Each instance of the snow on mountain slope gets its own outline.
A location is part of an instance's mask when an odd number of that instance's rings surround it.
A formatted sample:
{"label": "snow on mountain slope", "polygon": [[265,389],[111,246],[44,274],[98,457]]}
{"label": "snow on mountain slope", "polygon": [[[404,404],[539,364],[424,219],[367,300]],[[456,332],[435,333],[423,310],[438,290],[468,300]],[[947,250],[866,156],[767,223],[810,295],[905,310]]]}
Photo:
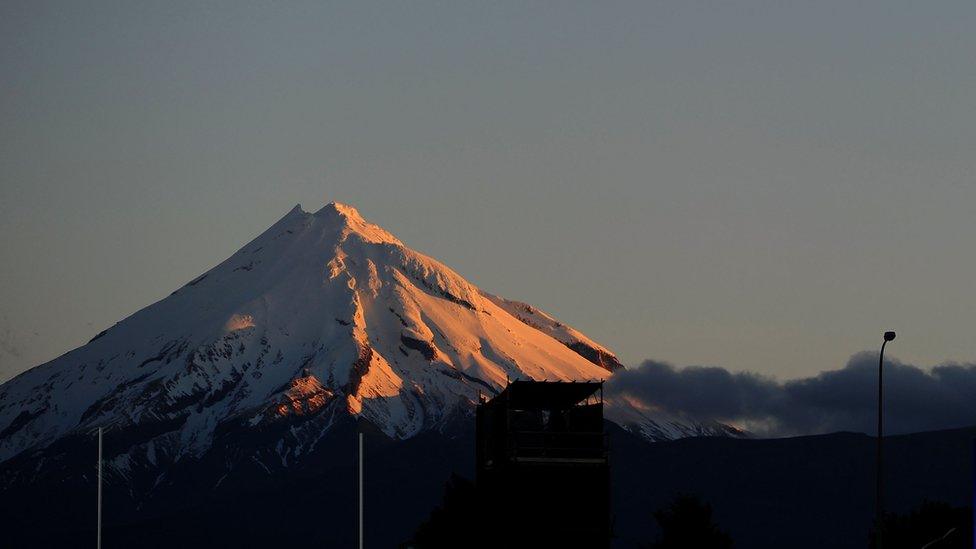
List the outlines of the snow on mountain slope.
{"label": "snow on mountain slope", "polygon": [[[68,435],[86,433],[99,426],[110,427],[133,447],[112,466],[124,470],[136,455],[153,463],[203,455],[221,432],[284,426],[277,450],[284,465],[312,447],[337,416],[348,414],[363,417],[394,438],[409,438],[424,429],[438,428],[459,411],[470,410],[480,393],[494,393],[510,379],[587,380],[606,379],[620,364],[609,350],[539,310],[482,292],[443,264],[408,248],[386,230],[364,220],[354,208],[333,202],[312,215],[297,207],[228,259],[171,294],[100,333],[89,343],[0,385],[0,462],[28,450],[40,450]],[[654,439],[701,433],[702,428],[638,411],[625,402],[606,413]]]}
{"label": "snow on mountain slope", "polygon": [[482,294],[510,314],[526,324],[546,334],[567,346],[585,358],[612,372],[624,367],[610,350],[590,339],[575,329],[560,322],[545,312],[525,303],[506,299],[486,293]]}

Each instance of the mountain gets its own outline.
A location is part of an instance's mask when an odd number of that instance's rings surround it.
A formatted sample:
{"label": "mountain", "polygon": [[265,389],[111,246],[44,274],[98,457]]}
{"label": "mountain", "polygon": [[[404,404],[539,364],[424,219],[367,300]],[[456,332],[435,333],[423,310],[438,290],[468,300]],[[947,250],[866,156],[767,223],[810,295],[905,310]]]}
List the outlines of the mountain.
{"label": "mountain", "polygon": [[[105,428],[123,451],[111,456],[108,469],[125,476],[135,468],[153,469],[162,481],[168,468],[187,459],[200,459],[214,447],[247,433],[254,447],[237,459],[253,459],[267,468],[286,467],[303,458],[341,417],[366,420],[392,439],[407,439],[468,415],[480,394],[494,394],[510,379],[584,380],[605,379],[622,366],[610,350],[535,307],[483,292],[443,264],[409,248],[389,232],[369,222],[350,206],[332,202],[313,214],[297,207],[229,258],[172,293],[95,336],[89,343],[0,385],[0,463],[18,456],[32,456],[41,462],[58,459],[58,442]],[[696,434],[739,434],[734,429],[718,424],[694,424],[635,408],[626,402],[608,402],[608,416],[651,439],[667,439]]]}
{"label": "mountain", "polygon": [[[252,547],[295,544],[348,548],[355,541],[356,434],[367,432],[367,528],[370,547],[390,547],[405,539],[439,501],[444,480],[454,471],[471,477],[474,460],[471,408],[480,394],[493,394],[510,379],[605,379],[622,366],[610,350],[535,307],[483,292],[440,263],[411,249],[346,205],[330,204],[312,215],[297,207],[234,255],[164,299],[117,323],[83,346],[0,385],[0,525],[6,546],[57,547],[84,545],[94,536],[96,428],[105,427],[105,547]],[[872,438],[846,434],[775,441],[738,440],[736,429],[716,423],[696,424],[608,396],[606,411],[612,459],[613,500],[618,546],[629,547],[654,535],[650,512],[666,504],[672,492],[697,491],[715,506],[716,518],[746,547],[775,547],[799,520],[804,541],[790,546],[858,546],[870,517]],[[968,449],[975,431],[890,439],[890,463],[902,484],[892,482],[892,507],[928,496],[959,503],[970,486]]]}

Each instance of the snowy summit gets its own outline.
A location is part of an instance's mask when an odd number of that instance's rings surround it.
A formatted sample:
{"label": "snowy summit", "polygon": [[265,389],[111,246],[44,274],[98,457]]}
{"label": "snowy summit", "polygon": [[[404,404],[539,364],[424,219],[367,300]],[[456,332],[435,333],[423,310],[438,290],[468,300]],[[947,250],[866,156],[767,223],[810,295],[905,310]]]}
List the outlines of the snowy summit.
{"label": "snowy summit", "polygon": [[[510,379],[603,380],[622,367],[611,351],[535,307],[487,294],[436,260],[408,248],[391,233],[366,220],[351,206],[332,202],[313,214],[298,206],[232,256],[163,299],[126,318],[77,349],[22,374],[0,386],[0,461],[42,452],[58,440],[106,426],[131,447],[111,464],[121,472],[138,460],[159,465],[205,454],[218,438],[239,430],[264,432],[283,465],[301,458],[339,417],[362,417],[393,438],[408,438],[426,429],[437,429],[460,414],[469,414],[480,393],[493,395]],[[623,403],[610,403],[606,415],[654,439],[703,433],[703,426],[684,424]]]}

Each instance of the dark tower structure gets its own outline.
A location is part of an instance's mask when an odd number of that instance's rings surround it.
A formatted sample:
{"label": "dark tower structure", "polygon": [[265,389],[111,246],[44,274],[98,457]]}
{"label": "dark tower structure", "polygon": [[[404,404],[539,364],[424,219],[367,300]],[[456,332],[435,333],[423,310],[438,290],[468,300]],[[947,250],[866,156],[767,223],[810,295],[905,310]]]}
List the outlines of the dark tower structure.
{"label": "dark tower structure", "polygon": [[608,442],[603,426],[602,382],[560,382],[514,381],[495,397],[478,405],[476,413],[476,430],[477,490],[490,527],[479,533],[492,538],[480,540],[490,547],[572,547],[609,548],[610,532]]}

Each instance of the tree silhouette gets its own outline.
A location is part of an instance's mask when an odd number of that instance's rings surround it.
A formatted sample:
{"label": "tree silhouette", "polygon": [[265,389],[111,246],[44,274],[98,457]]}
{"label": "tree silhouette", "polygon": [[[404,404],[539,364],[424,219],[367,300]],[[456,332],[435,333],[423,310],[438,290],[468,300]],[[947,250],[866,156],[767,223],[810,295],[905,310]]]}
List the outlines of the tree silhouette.
{"label": "tree silhouette", "polygon": [[[969,549],[973,547],[973,535],[972,510],[968,507],[953,507],[946,502],[926,501],[905,515],[890,513],[884,516],[884,536],[883,545],[885,549],[917,549],[921,547],[928,549]],[[876,545],[875,532],[873,528],[870,537],[870,547],[874,549]]]}
{"label": "tree silhouette", "polygon": [[728,549],[732,547],[732,538],[712,522],[712,510],[710,505],[693,496],[680,495],[666,508],[654,512],[654,516],[660,527],[661,533],[657,542],[650,544],[649,549]]}

